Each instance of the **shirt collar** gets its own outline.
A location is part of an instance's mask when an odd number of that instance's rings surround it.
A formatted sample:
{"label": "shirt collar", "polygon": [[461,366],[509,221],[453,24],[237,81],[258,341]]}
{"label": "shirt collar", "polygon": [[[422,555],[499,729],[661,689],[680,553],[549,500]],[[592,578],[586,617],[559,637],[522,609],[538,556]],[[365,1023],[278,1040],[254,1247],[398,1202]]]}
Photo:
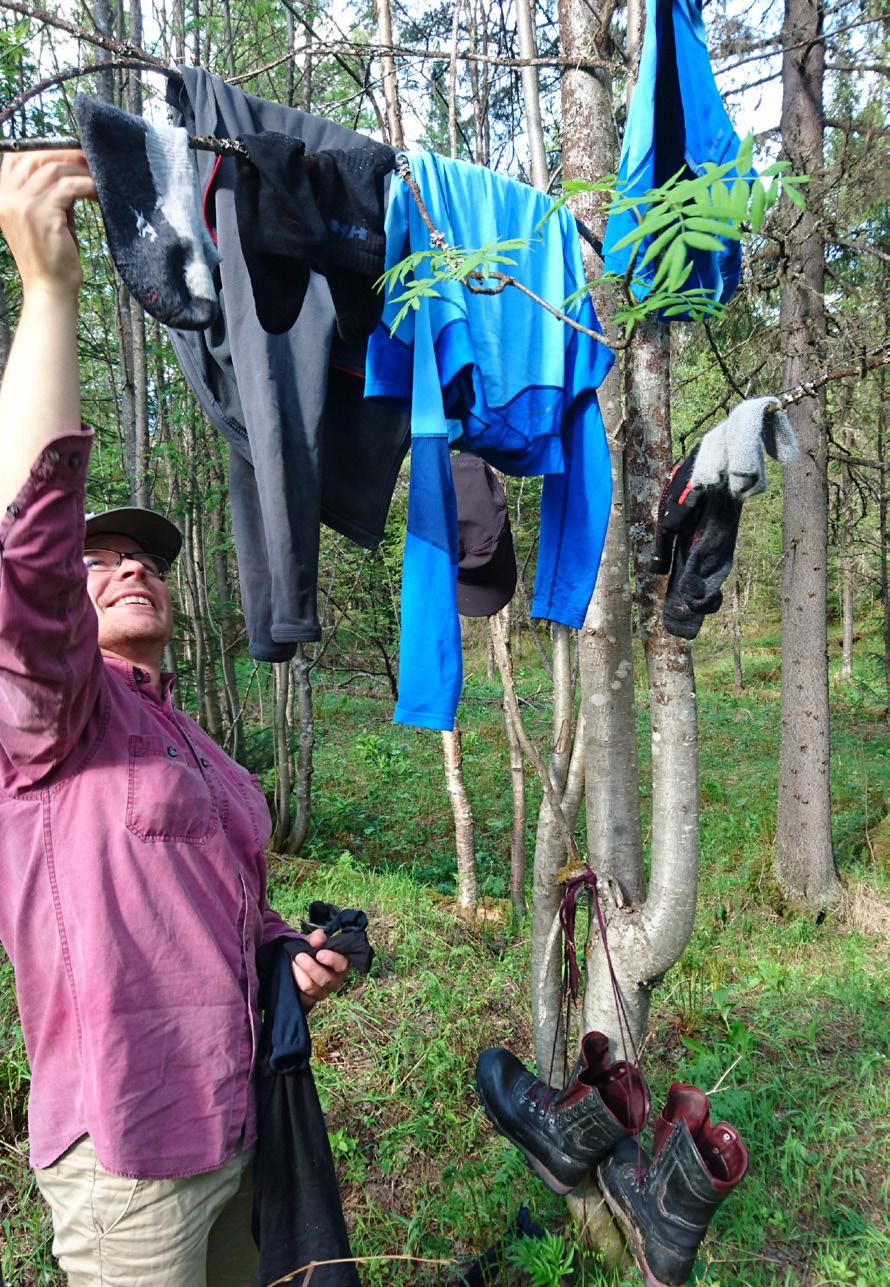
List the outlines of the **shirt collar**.
{"label": "shirt collar", "polygon": [[[130,688],[137,692],[146,690],[151,691],[149,672],[145,669],[134,665],[120,658],[103,656],[104,664],[125,680]],[[162,671],[160,676],[161,684],[161,691],[160,695],[162,703],[167,702],[171,690],[177,679],[176,672]]]}

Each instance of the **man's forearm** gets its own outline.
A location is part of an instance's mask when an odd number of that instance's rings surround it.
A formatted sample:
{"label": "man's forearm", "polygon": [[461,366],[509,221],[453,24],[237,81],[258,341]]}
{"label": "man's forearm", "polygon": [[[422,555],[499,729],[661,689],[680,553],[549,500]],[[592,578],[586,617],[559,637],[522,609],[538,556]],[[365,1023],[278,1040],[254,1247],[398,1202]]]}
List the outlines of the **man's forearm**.
{"label": "man's forearm", "polygon": [[0,391],[0,457],[4,462],[0,487],[0,510],[5,509],[13,500],[28,477],[31,467],[42,450],[56,438],[79,431],[81,410],[76,334],[77,296],[70,292],[37,292],[26,296],[20,320],[9,355]]}
{"label": "man's forearm", "polygon": [[23,309],[0,389],[0,457],[4,465],[0,487],[0,512],[7,508],[21,489],[38,455],[55,438],[80,431],[80,397],[76,331],[78,294],[83,276],[73,222],[73,204],[78,198],[96,198],[95,187],[81,152],[75,150],[4,157],[0,169],[0,226],[16,262],[23,284]]}

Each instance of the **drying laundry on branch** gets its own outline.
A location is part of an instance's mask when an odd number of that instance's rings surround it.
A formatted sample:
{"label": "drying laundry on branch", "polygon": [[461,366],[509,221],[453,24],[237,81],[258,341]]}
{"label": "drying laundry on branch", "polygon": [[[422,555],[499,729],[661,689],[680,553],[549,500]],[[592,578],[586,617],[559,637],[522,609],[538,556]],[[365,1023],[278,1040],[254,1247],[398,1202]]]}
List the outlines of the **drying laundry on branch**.
{"label": "drying laundry on branch", "polygon": [[[740,144],[717,87],[707,47],[702,12],[703,0],[647,0],[645,30],[637,80],[629,110],[618,173],[622,197],[641,196],[684,170],[689,178],[705,173],[705,163],[724,164],[736,158]],[[740,241],[722,238],[723,250],[692,250],[693,269],[683,290],[703,289],[715,300],[726,304],[738,286],[741,266]],[[606,271],[624,276],[633,254],[631,245],[615,248],[636,226],[635,213],[629,209],[611,213],[604,234],[604,262]],[[652,260],[641,270],[634,270],[638,284],[632,288],[639,299],[647,296],[658,264]],[[672,320],[688,317],[688,313],[676,314]]]}
{"label": "drying laundry on branch", "polygon": [[[422,727],[451,730],[463,681],[457,604],[458,526],[448,448],[472,451],[508,475],[544,475],[533,615],[577,627],[582,624],[597,574],[611,501],[611,475],[607,444],[595,392],[612,363],[614,355],[593,339],[565,325],[519,291],[479,296],[454,282],[437,284],[438,296],[423,298],[392,335],[389,330],[400,307],[389,290],[383,320],[369,340],[366,395],[398,398],[411,409],[412,445],[408,522],[403,568],[399,698],[395,719]],[[513,252],[511,273],[539,296],[559,305],[586,282],[575,220],[564,207],[542,223],[554,205],[546,195],[477,166],[417,151],[408,155],[409,167],[431,219],[451,246],[475,246],[507,238],[528,240],[527,248]],[[413,251],[429,249],[429,232],[405,182],[397,174],[391,181],[386,219],[387,267],[393,266]],[[577,305],[577,319],[592,329],[599,326],[586,293]]]}
{"label": "drying laundry on branch", "polygon": [[257,316],[264,329],[276,335],[290,329],[299,314],[308,286],[310,268],[326,275],[341,335],[346,341],[367,338],[381,317],[384,296],[373,288],[384,269],[384,185],[396,159],[392,148],[369,139],[359,148],[324,149],[307,156],[304,140],[268,131],[240,137],[249,157],[235,160],[235,203],[241,245],[252,286]]}
{"label": "drying laundry on branch", "polygon": [[201,217],[196,165],[184,130],[150,122],[83,95],[77,95],[74,107],[82,147],[96,185],[110,251],[115,265],[129,291],[150,314],[165,324],[185,329],[202,329],[212,324],[219,308],[212,273],[220,258]]}
{"label": "drying laundry on branch", "polygon": [[[338,334],[329,283],[312,271],[301,311],[289,331],[270,336],[260,323],[239,232],[235,201],[235,158],[202,152],[197,157],[204,212],[222,256],[216,279],[221,313],[213,326],[202,332],[171,330],[172,346],[203,409],[229,443],[230,498],[242,596],[253,658],[275,662],[293,657],[297,643],[320,638],[316,599],[320,522],[367,549],[375,549],[382,538],[395,481],[409,442],[408,414],[392,402],[364,399],[365,343],[345,344]],[[353,152],[375,158],[378,145],[364,136],[328,120],[247,94],[202,69],[183,67],[182,78],[167,87],[177,122],[191,134],[236,138],[271,132],[303,141],[307,152]]]}
{"label": "drying laundry on branch", "polygon": [[705,615],[717,612],[723,604],[721,587],[731,571],[743,500],[766,490],[765,452],[785,465],[798,458],[798,446],[791,423],[774,396],[745,400],[703,438],[686,459],[675,465],[660,497],[652,572],[670,574],[663,606],[663,621],[668,632],[691,640],[697,637]]}

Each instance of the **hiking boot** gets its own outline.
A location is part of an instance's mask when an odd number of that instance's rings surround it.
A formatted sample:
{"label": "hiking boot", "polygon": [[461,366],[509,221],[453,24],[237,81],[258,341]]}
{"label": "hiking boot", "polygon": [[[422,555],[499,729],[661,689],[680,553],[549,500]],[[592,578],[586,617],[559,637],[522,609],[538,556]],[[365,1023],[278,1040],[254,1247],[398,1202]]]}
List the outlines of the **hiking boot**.
{"label": "hiking boot", "polygon": [[617,1141],[641,1129],[649,1114],[648,1087],[637,1069],[625,1062],[610,1063],[607,1037],[597,1031],[583,1036],[580,1054],[567,1086],[559,1091],[536,1078],[512,1053],[502,1048],[487,1049],[478,1058],[476,1074],[478,1089],[486,1114],[494,1127],[523,1153],[531,1167],[551,1190],[562,1195],[573,1189],[590,1169],[611,1150]]}
{"label": "hiking boot", "polygon": [[598,1179],[607,1205],[627,1233],[632,1250],[647,1287],[675,1287],[689,1280],[698,1250],[716,1209],[744,1176],[748,1165],[748,1153],[736,1130],[726,1123],[711,1126],[707,1096],[696,1088],[674,1082],[669,1091],[665,1107],[654,1126],[655,1150],[648,1166],[635,1149],[622,1147],[598,1165]]}

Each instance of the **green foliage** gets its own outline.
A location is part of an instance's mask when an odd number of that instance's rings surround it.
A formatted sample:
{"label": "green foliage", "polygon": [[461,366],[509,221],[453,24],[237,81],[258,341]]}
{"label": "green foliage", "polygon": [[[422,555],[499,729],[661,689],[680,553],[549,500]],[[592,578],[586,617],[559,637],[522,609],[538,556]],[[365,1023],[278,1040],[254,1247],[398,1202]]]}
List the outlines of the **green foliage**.
{"label": "green foliage", "polygon": [[511,1244],[507,1252],[508,1263],[524,1272],[528,1278],[528,1287],[559,1287],[563,1279],[572,1269],[575,1259],[575,1248],[567,1244],[563,1238],[548,1232],[540,1239],[524,1237]]}
{"label": "green foliage", "polygon": [[[373,971],[313,1015],[314,1068],[337,1164],[355,1255],[415,1255],[463,1264],[499,1242],[523,1202],[552,1237],[508,1252],[509,1274],[576,1287],[631,1287],[635,1273],[608,1271],[573,1243],[563,1204],[533,1177],[518,1152],[487,1126],[472,1084],[478,1050],[502,1043],[531,1059],[528,928],[512,926],[504,879],[509,849],[509,783],[497,695],[471,645],[462,719],[475,736],[465,741],[467,785],[475,807],[488,919],[473,929],[460,922],[436,886],[453,893],[453,850],[437,736],[388,724],[389,700],[322,687],[317,701],[317,832],[305,861],[273,864],[270,900],[290,920],[300,916],[314,897],[367,909],[378,954]],[[714,1116],[737,1124],[752,1154],[750,1175],[719,1211],[699,1258],[695,1281],[714,1287],[814,1287],[819,1284],[882,1285],[890,1249],[885,1213],[890,1206],[880,1133],[890,1111],[886,993],[890,970],[882,940],[833,921],[820,925],[787,916],[768,876],[775,819],[778,674],[775,629],[747,630],[742,697],[732,696],[730,655],[717,622],[709,621],[697,645],[702,774],[702,854],[699,911],[690,947],[655,995],[646,1068],[656,1106],[673,1078],[713,1089]],[[8,962],[0,968],[0,1102],[5,1149],[0,1158],[0,1223],[4,1277],[16,1282],[60,1283],[49,1252],[50,1228],[26,1165],[23,1110],[28,1076]],[[866,843],[890,808],[890,764],[875,709],[850,702],[846,690],[832,689],[834,829],[844,874],[890,900],[890,877]],[[521,654],[516,678],[533,733],[544,736],[550,714],[540,700],[541,670]],[[417,1269],[384,1261],[362,1267],[367,1287],[430,1281]],[[642,686],[637,701],[641,748],[648,745],[648,716]],[[869,664],[865,637],[857,650],[856,668]],[[536,788],[530,779],[530,824],[533,828]]]}
{"label": "green foliage", "polygon": [[[614,174],[593,182],[570,180],[542,222],[551,217],[576,194],[605,191],[613,193],[611,212],[631,212],[638,225],[615,245],[614,250],[633,248],[625,276],[609,274],[584,285],[562,302],[561,311],[568,312],[596,286],[607,285],[622,293],[614,318],[627,340],[638,323],[654,313],[670,318],[688,314],[693,321],[719,315],[725,307],[704,289],[685,286],[694,268],[692,251],[722,251],[726,240],[738,241],[760,232],[765,217],[783,195],[802,210],[806,204],[798,188],[810,181],[806,176],[788,175],[789,163],[780,160],[765,168],[759,176],[751,174],[754,138],[748,134],[735,159],[722,165],[706,162],[700,175],[685,179],[682,169],[661,185],[636,196],[622,195],[623,183]],[[412,253],[384,273],[376,285],[387,290],[400,308],[392,324],[391,333],[423,299],[438,298],[445,282],[477,283],[492,291],[504,286],[493,274],[516,263],[507,253],[528,247],[527,238],[487,242],[478,249],[435,247]],[[650,282],[640,274],[652,262],[655,272]]]}
{"label": "green foliage", "polygon": [[395,287],[405,287],[401,295],[392,295],[392,302],[402,304],[389,330],[393,334],[409,311],[417,311],[423,298],[440,298],[440,287],[448,282],[466,282],[474,278],[485,279],[503,267],[515,266],[516,261],[507,252],[526,248],[527,239],[507,239],[500,241],[484,243],[481,247],[469,250],[459,247],[433,248],[412,253],[384,273],[376,284],[378,289],[385,288],[391,295]]}

